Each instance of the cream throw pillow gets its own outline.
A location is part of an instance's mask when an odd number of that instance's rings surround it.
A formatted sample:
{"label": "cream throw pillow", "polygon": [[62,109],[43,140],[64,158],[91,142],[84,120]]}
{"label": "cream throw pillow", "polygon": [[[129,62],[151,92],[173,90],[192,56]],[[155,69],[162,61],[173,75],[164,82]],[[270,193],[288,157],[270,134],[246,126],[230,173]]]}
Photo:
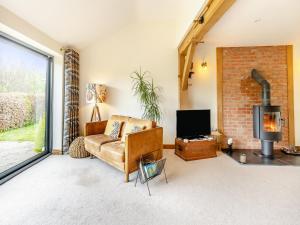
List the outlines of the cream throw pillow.
{"label": "cream throw pillow", "polygon": [[127,135],[128,137],[128,134],[133,133],[134,133],[144,130],[145,127],[139,126],[133,123],[127,122],[125,125],[124,131],[123,135],[121,139],[121,142],[125,142],[126,138]]}

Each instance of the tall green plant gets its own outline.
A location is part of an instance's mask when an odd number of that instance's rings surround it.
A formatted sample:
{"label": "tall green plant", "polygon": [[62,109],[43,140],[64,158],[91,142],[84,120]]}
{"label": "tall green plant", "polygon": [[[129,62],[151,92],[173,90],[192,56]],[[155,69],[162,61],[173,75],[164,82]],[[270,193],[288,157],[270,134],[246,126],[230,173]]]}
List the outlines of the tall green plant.
{"label": "tall green plant", "polygon": [[133,82],[132,90],[134,91],[134,95],[137,96],[143,110],[143,118],[151,120],[158,122],[160,122],[162,117],[162,113],[159,104],[159,93],[160,89],[156,86],[154,85],[153,80],[154,79],[149,76],[149,72],[147,71],[142,72],[142,71],[141,67],[139,71],[134,71],[132,75],[131,74],[132,84]]}

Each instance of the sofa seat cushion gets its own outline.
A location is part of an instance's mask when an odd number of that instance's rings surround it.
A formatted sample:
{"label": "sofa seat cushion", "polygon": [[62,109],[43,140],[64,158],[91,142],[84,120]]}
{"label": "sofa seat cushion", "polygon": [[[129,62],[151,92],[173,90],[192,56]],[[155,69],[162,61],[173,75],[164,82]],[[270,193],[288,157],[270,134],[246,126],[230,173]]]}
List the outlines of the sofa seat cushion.
{"label": "sofa seat cushion", "polygon": [[125,162],[125,144],[120,141],[114,141],[116,142],[112,142],[101,145],[100,152],[101,157],[109,162],[115,162],[113,161],[121,162]]}
{"label": "sofa seat cushion", "polygon": [[94,135],[86,136],[84,140],[85,144],[85,149],[91,153],[93,154],[94,153],[100,151],[100,147],[102,144],[114,141],[116,141],[116,140],[109,136],[104,134],[96,134],[98,135]]}

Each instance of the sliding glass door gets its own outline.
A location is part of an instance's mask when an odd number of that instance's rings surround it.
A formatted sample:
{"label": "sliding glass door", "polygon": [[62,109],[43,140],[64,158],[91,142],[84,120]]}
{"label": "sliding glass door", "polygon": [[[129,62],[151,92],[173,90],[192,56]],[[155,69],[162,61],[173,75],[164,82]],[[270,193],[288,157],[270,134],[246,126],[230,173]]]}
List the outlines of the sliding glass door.
{"label": "sliding glass door", "polygon": [[52,58],[36,49],[9,37],[0,32],[0,179],[27,165],[38,158],[43,156],[49,152],[51,147],[50,138],[50,128],[51,85]]}

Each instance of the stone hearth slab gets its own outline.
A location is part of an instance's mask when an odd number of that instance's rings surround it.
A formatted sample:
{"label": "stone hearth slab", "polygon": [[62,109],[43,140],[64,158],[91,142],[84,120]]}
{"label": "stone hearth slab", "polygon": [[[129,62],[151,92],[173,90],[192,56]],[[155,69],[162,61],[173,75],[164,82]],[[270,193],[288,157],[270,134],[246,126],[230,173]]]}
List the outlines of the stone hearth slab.
{"label": "stone hearth slab", "polygon": [[241,164],[239,160],[240,159],[240,155],[241,153],[245,153],[247,158],[247,163],[243,165],[264,165],[283,166],[289,166],[287,165],[294,166],[300,166],[300,156],[296,156],[288,155],[283,153],[279,150],[274,151],[274,159],[269,159],[260,157],[256,154],[255,153],[259,152],[259,150],[243,149],[234,149],[231,154],[227,153],[226,150],[223,150],[224,153],[233,159],[237,162]]}

